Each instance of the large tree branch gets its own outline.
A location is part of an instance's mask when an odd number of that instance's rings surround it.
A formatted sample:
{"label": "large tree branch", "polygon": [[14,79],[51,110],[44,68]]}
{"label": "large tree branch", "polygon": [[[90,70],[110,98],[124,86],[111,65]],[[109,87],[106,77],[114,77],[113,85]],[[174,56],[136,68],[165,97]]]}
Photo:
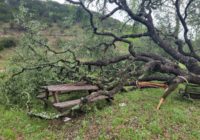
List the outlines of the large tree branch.
{"label": "large tree branch", "polygon": [[127,13],[132,19],[141,23],[148,27],[149,26],[149,22],[148,24],[147,20],[144,19],[138,15],[132,12],[132,11],[127,4],[127,1],[125,0],[121,0],[119,4],[121,5],[123,10],[127,12]]}
{"label": "large tree branch", "polygon": [[[150,11],[149,12],[146,16],[145,19],[142,17],[138,15],[133,13],[131,9],[128,7],[127,2],[126,0],[117,1],[115,0],[111,2],[114,3],[122,7],[122,11],[123,10],[134,20],[146,26],[148,30],[148,34],[159,47],[161,47],[161,48],[175,59],[180,62],[186,65],[187,68],[192,72],[199,73],[196,71],[200,69],[200,67],[196,64],[198,61],[196,59],[191,57],[192,56],[187,56],[181,53],[177,50],[173,48],[171,44],[170,44],[166,41],[162,39],[158,32],[157,32],[155,27],[153,23],[153,20],[151,14],[151,7],[149,2],[145,8]],[[114,38],[114,41],[120,41],[128,44],[129,46],[129,51],[134,57],[135,55],[134,48],[132,42],[127,39],[126,38],[127,37],[131,37],[131,35],[126,35],[124,36],[125,38],[120,37],[112,33],[108,32],[99,32],[98,33],[97,28],[94,23],[93,14],[89,9],[85,7],[83,3],[80,1],[79,3],[75,2],[75,4],[78,4],[82,6],[85,11],[89,14],[90,18],[90,22],[94,32],[97,35],[105,36]],[[132,36],[133,38],[136,37],[146,36],[147,34],[140,34],[138,35],[134,35]],[[70,0],[66,0],[68,1],[74,3]]]}
{"label": "large tree branch", "polygon": [[106,65],[117,63],[125,60],[129,60],[133,57],[129,54],[125,55],[124,55],[108,59],[102,60],[93,61],[85,62],[81,62],[79,63],[83,65],[94,66],[108,66]]}
{"label": "large tree branch", "polygon": [[192,3],[193,2],[196,0],[189,0],[189,1],[186,6],[184,13],[185,14],[184,19],[185,21],[187,18],[188,14],[188,10]]}
{"label": "large tree branch", "polygon": [[135,34],[127,34],[120,37],[122,38],[136,38],[145,37],[149,36],[149,33],[147,32],[143,33]]}
{"label": "large tree branch", "polygon": [[100,17],[101,20],[104,20],[110,17],[114,14],[119,10],[121,9],[121,7],[118,7],[114,8],[111,12],[106,15]]}
{"label": "large tree branch", "polygon": [[180,9],[180,1],[178,0],[176,0],[175,4],[176,10],[176,11],[178,18],[179,18],[184,30],[184,39],[188,47],[189,47],[190,53],[189,55],[186,55],[192,57],[198,60],[199,62],[200,60],[200,56],[196,54],[195,50],[194,49],[191,41],[188,37],[188,33],[189,31],[188,26],[186,22],[187,16],[188,16],[187,12],[190,6],[194,0],[189,0],[189,2],[188,2],[184,11],[185,15],[184,18],[181,14]]}
{"label": "large tree branch", "polygon": [[184,12],[185,13],[185,17],[182,16],[180,10],[180,1],[178,0],[176,0],[175,4],[176,10],[177,15],[180,20],[182,25],[184,29],[184,37],[185,41],[188,46],[190,51],[191,51],[191,55],[190,56],[195,58],[199,60],[200,60],[200,58],[195,52],[191,41],[188,37],[188,31],[189,31],[186,21],[187,15],[187,11],[189,7],[192,3],[194,0],[190,0],[187,5]]}
{"label": "large tree branch", "polygon": [[58,67],[56,68],[60,68],[64,69],[65,67],[57,65],[59,64],[57,63],[61,62],[63,63],[72,69],[75,69],[76,66],[79,65],[79,61],[76,60],[73,62],[62,59],[60,59],[54,62],[52,62],[40,64],[34,66],[28,67],[30,66],[25,67],[21,67],[21,70],[13,74],[11,77],[14,78],[14,77],[19,75],[26,71],[39,70],[41,70],[45,68],[50,68],[50,69],[54,68]]}

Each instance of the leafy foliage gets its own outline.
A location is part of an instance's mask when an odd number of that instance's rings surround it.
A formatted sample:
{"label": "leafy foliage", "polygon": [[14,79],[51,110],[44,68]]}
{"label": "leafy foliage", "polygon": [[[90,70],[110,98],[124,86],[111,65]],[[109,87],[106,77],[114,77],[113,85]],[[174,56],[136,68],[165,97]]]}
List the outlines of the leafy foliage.
{"label": "leafy foliage", "polygon": [[[3,103],[10,105],[17,105],[26,106],[28,99],[34,99],[38,93],[39,87],[44,85],[53,84],[64,83],[76,81],[80,81],[83,77],[94,78],[93,82],[94,81],[99,81],[114,74],[115,74],[117,78],[117,73],[120,67],[127,65],[127,63],[121,63],[104,68],[104,70],[98,69],[94,67],[92,71],[88,71],[86,66],[79,65],[77,60],[82,61],[94,60],[98,59],[107,58],[113,57],[119,54],[118,50],[114,50],[113,48],[109,48],[109,50],[102,54],[101,52],[105,50],[105,47],[97,47],[97,45],[104,41],[109,41],[109,39],[103,37],[99,37],[93,36],[92,30],[87,30],[80,28],[80,26],[69,29],[68,28],[69,32],[74,32],[78,33],[75,39],[67,40],[61,40],[55,45],[57,46],[50,45],[48,38],[47,38],[41,34],[48,26],[43,20],[35,20],[34,15],[34,9],[35,8],[31,9],[32,13],[26,8],[28,3],[23,3],[19,6],[19,10],[17,15],[15,15],[15,22],[23,27],[26,31],[21,37],[18,47],[14,56],[12,57],[7,76],[1,78],[4,79],[1,88],[1,92],[3,95]],[[84,14],[79,15],[79,17],[84,17]]]}

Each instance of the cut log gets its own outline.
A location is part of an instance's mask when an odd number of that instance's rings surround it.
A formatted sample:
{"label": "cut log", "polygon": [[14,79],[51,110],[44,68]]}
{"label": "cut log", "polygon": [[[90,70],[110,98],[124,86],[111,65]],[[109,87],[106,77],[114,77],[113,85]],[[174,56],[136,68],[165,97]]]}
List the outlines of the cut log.
{"label": "cut log", "polygon": [[168,85],[163,83],[149,82],[139,82],[135,84],[137,85],[136,86],[139,88],[146,88],[144,87],[149,88],[162,88],[166,89],[168,86]]}

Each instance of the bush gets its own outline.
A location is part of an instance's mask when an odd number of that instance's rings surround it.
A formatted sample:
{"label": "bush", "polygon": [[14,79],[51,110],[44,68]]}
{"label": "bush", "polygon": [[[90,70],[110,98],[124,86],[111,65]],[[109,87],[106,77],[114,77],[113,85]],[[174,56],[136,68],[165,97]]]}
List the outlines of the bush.
{"label": "bush", "polygon": [[15,38],[11,37],[7,37],[5,38],[1,38],[0,41],[0,50],[1,50],[5,48],[15,47],[17,44],[17,42]]}
{"label": "bush", "polygon": [[4,48],[4,47],[0,45],[0,50],[1,52]]}
{"label": "bush", "polygon": [[24,73],[15,77],[11,78],[8,79],[8,75],[12,73],[7,74],[5,78],[5,76],[1,76],[0,79],[0,91],[1,95],[0,100],[0,104],[9,105],[17,105],[25,107],[28,100],[33,101],[38,93],[39,87],[45,85],[46,85],[47,78],[51,79],[49,80],[53,79],[53,81],[57,81],[52,78],[53,77],[51,72],[43,71],[27,71],[29,72],[24,72]]}

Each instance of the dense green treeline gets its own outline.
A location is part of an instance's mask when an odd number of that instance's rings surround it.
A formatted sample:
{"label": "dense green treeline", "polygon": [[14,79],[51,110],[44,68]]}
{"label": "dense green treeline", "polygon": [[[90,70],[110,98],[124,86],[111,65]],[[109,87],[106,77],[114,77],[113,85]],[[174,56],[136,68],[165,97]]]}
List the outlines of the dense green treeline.
{"label": "dense green treeline", "polygon": [[[66,20],[66,19],[71,20],[70,18],[74,18],[73,20],[76,22],[80,22],[84,20],[87,20],[87,14],[84,12],[78,7],[76,7],[68,5],[63,5],[56,2],[50,1],[45,1],[47,2],[36,0],[28,0],[30,1],[25,1],[24,4],[25,7],[28,8],[29,12],[33,14],[33,18],[47,22],[53,23],[54,21],[55,23],[60,22]],[[20,4],[20,1],[18,0],[3,0],[1,1],[0,2],[0,21],[3,22],[7,22],[13,20],[13,14],[15,14],[18,12],[18,8]]]}
{"label": "dense green treeline", "polygon": [[[55,23],[61,28],[68,28],[73,25],[77,24],[81,25],[81,27],[87,28],[89,25],[89,15],[80,7],[70,5],[66,4],[62,4],[55,2],[51,1],[31,0],[26,1],[14,0],[1,0],[0,3],[0,22],[3,23],[9,23],[11,28],[15,26],[15,22],[13,20],[15,19],[15,15],[19,15],[19,8],[20,4],[24,4],[23,5],[31,16],[31,20],[36,20],[49,25],[50,26]],[[119,28],[119,26],[123,26],[121,22],[115,19],[111,18],[110,17],[107,21],[101,22],[100,28],[102,27],[107,29],[108,30],[115,30]],[[100,18],[95,20],[100,20],[101,15],[97,13],[95,14]]]}

